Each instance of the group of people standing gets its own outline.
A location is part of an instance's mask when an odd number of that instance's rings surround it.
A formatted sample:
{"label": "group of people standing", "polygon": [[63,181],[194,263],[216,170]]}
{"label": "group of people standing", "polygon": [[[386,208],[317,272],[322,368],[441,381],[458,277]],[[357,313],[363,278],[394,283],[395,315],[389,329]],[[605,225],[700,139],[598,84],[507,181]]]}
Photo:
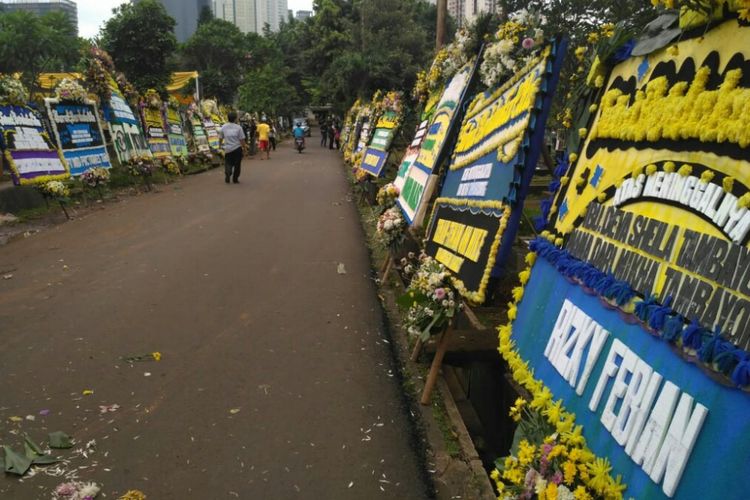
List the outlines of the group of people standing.
{"label": "group of people standing", "polygon": [[328,146],[331,149],[339,149],[340,147],[341,123],[334,119],[329,118],[321,120],[321,146],[324,147]]}

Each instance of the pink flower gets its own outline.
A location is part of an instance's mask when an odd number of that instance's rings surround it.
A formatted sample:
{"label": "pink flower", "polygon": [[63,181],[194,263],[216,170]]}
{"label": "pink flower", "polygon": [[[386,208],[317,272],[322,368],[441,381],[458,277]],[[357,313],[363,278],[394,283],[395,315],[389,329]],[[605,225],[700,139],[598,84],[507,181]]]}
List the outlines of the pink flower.
{"label": "pink flower", "polygon": [[437,288],[435,291],[435,295],[436,299],[441,300],[446,296],[446,292],[445,289],[441,288]]}
{"label": "pink flower", "polygon": [[527,50],[532,48],[535,44],[535,41],[531,38],[526,37],[522,42],[522,47]]}
{"label": "pink flower", "polygon": [[553,476],[551,479],[551,480],[554,484],[559,485],[562,483],[563,477],[561,472],[559,471],[557,471]]}

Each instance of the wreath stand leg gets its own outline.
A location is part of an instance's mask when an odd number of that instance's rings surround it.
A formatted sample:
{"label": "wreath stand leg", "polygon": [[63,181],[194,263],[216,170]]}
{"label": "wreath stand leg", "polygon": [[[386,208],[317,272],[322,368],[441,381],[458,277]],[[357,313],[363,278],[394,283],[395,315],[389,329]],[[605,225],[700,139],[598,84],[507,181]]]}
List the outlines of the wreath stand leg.
{"label": "wreath stand leg", "polygon": [[98,184],[96,187],[99,197],[100,200],[103,201],[103,195],[101,189],[101,188]]}
{"label": "wreath stand leg", "polygon": [[67,210],[65,207],[64,203],[60,200],[58,200],[58,202],[64,213],[68,221],[69,220],[71,219]]}
{"label": "wreath stand leg", "polygon": [[381,280],[380,278],[381,283],[385,283],[386,280],[390,273],[392,269],[394,260],[393,255],[390,251],[389,255],[385,262],[384,267],[380,270],[382,271]]}
{"label": "wreath stand leg", "polygon": [[421,353],[423,346],[423,341],[419,337],[416,342],[410,357],[411,362],[416,362],[418,359]]}
{"label": "wreath stand leg", "polygon": [[429,405],[432,391],[436,383],[443,359],[447,350],[449,337],[452,331],[452,324],[449,324],[441,335],[433,361],[425,384],[420,402],[423,405]]}

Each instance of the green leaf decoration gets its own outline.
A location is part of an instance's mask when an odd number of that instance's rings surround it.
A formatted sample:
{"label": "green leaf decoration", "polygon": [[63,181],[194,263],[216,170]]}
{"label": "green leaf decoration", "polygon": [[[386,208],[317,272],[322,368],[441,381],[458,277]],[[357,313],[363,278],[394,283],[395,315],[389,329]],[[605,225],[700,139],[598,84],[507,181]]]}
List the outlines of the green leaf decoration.
{"label": "green leaf decoration", "polygon": [[4,454],[4,472],[22,476],[26,473],[32,464],[32,460],[15,452],[8,446],[3,446]]}
{"label": "green leaf decoration", "polygon": [[32,460],[32,465],[50,465],[56,463],[61,460],[51,455],[44,455],[36,458]]}
{"label": "green leaf decoration", "polygon": [[44,456],[45,454],[41,447],[36,443],[26,434],[24,440],[25,453],[27,457],[33,460],[34,459],[41,456]]}
{"label": "green leaf decoration", "polygon": [[61,431],[57,431],[49,434],[49,444],[51,448],[56,449],[68,449],[73,447],[73,445],[71,437],[65,433]]}

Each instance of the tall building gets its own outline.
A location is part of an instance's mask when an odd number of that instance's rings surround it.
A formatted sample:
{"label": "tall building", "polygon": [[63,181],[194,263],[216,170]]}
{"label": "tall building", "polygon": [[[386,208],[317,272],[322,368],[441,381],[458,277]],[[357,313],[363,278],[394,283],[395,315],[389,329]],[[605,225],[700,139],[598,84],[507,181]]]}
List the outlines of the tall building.
{"label": "tall building", "polygon": [[271,31],[278,31],[281,23],[286,21],[288,13],[288,0],[213,0],[212,6],[215,17],[234,23],[242,32],[262,33],[267,24]]}
{"label": "tall building", "polygon": [[59,11],[67,14],[71,22],[75,27],[76,33],[78,33],[78,25],[77,4],[71,0],[0,0],[0,5],[7,11],[22,10],[34,13],[40,16],[50,12]]}
{"label": "tall building", "polygon": [[501,5],[499,0],[447,0],[448,12],[456,21],[459,26],[465,26],[471,23],[475,18],[484,13],[495,13],[499,12]]}
{"label": "tall building", "polygon": [[[178,42],[183,43],[195,33],[201,11],[205,8],[211,8],[211,0],[158,0],[165,8],[168,14],[176,20],[175,33]],[[143,0],[132,0],[132,3],[138,3]]]}

